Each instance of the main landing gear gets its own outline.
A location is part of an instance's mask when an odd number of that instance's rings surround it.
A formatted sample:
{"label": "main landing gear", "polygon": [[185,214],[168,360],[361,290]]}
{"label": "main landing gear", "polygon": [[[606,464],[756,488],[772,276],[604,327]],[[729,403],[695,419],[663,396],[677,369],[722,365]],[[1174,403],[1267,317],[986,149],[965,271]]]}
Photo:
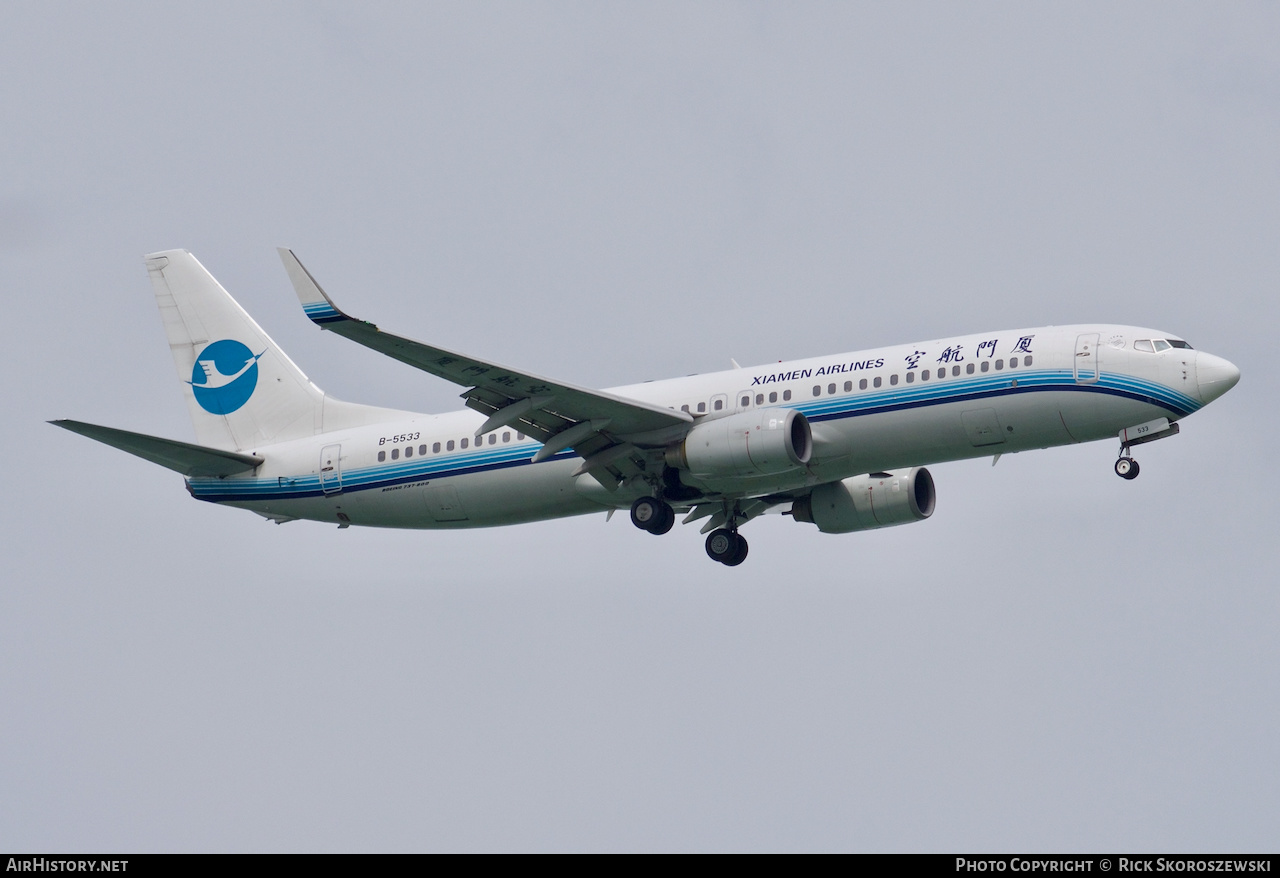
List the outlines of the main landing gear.
{"label": "main landing gear", "polygon": [[737,533],[736,529],[721,528],[711,532],[708,536],[706,542],[706,552],[711,559],[730,567],[739,565],[746,559],[748,552],[748,545],[746,540]]}
{"label": "main landing gear", "polygon": [[661,535],[670,531],[675,524],[675,513],[672,507],[663,500],[653,497],[641,497],[633,503],[630,514],[633,525],[655,535]]}
{"label": "main landing gear", "polygon": [[1139,475],[1140,469],[1138,462],[1129,455],[1127,448],[1122,451],[1122,455],[1117,460],[1114,466],[1114,469],[1117,475],[1127,480],[1135,479]]}
{"label": "main landing gear", "polygon": [[[706,539],[706,552],[711,559],[730,567],[739,565],[746,559],[748,552],[748,542],[738,534],[734,517],[730,517],[728,527],[721,527],[711,532]],[[660,536],[670,531],[675,523],[675,513],[670,504],[657,497],[645,496],[637,499],[632,505],[630,514],[632,523],[638,528]]]}

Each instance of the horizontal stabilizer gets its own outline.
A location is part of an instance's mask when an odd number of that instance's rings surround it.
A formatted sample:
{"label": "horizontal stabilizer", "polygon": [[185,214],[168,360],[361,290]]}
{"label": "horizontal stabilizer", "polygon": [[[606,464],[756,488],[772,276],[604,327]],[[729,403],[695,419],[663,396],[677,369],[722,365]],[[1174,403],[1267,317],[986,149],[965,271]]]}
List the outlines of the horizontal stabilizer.
{"label": "horizontal stabilizer", "polygon": [[255,469],[263,462],[261,458],[82,422],[63,419],[48,422],[57,426],[101,442],[190,477],[227,476]]}

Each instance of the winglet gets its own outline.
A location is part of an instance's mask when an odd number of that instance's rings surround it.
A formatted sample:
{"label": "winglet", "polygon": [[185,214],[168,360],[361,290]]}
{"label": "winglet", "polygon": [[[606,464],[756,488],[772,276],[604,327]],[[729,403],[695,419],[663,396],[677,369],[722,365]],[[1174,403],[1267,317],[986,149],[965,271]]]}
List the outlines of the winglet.
{"label": "winglet", "polygon": [[340,311],[301,263],[293,252],[286,248],[278,248],[278,252],[306,315],[314,322],[323,327],[327,324],[352,319]]}

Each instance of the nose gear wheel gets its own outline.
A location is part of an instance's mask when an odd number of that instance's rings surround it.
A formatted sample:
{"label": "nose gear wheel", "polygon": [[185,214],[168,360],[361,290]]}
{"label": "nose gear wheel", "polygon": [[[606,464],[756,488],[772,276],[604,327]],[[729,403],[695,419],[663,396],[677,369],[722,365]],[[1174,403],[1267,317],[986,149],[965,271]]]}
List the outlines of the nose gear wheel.
{"label": "nose gear wheel", "polygon": [[1122,448],[1121,455],[1115,463],[1114,470],[1117,475],[1127,480],[1133,480],[1138,476],[1140,469],[1138,462],[1131,457],[1127,446]]}

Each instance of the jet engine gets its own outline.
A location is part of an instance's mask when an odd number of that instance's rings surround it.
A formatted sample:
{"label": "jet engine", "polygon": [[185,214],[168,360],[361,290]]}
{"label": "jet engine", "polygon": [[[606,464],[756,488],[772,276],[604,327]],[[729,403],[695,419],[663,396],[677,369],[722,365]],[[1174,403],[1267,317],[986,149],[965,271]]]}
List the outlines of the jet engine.
{"label": "jet engine", "polygon": [[704,478],[739,478],[778,475],[801,469],[808,463],[812,452],[812,435],[808,421],[802,413],[792,409],[763,408],[698,423],[692,428],[683,440],[667,449],[666,460],[668,465]]}
{"label": "jet engine", "polygon": [[888,473],[874,473],[816,486],[810,494],[794,501],[792,513],[795,520],[813,523],[824,533],[842,533],[890,526],[927,519],[934,512],[936,497],[934,482],[927,469],[919,467]]}

